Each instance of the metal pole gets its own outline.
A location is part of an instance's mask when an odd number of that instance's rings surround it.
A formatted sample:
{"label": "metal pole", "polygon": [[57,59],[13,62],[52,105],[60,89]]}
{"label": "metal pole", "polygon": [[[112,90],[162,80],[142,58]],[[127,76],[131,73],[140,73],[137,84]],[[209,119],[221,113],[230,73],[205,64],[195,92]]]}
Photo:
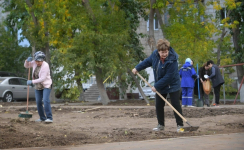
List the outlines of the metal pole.
{"label": "metal pole", "polygon": [[[224,101],[224,105],[225,103],[225,84],[223,84],[223,91]],[[223,67],[222,74],[224,80],[224,69]]]}
{"label": "metal pole", "polygon": [[235,104],[237,98],[242,86],[244,79],[244,75],[243,78],[239,87],[237,94],[235,98],[234,103]]}
{"label": "metal pole", "polygon": [[[198,78],[197,82],[198,80],[198,98],[200,101],[200,96],[199,83],[199,78]],[[197,66],[197,75],[199,76],[198,69],[198,63]]]}

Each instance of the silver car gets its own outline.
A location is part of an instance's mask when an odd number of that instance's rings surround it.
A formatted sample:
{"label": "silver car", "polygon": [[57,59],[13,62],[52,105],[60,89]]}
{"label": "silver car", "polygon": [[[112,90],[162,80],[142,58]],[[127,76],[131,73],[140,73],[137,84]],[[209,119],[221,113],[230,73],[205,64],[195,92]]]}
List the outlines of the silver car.
{"label": "silver car", "polygon": [[[1,99],[5,102],[11,102],[15,100],[27,100],[27,79],[19,77],[0,77],[0,99]],[[29,100],[34,99],[35,99],[35,90],[34,86],[29,86]]]}
{"label": "silver car", "polygon": [[[142,89],[145,95],[146,96],[150,99],[155,99],[155,94],[157,94],[150,89],[152,88],[147,85],[146,84],[143,88],[142,86]],[[143,98],[140,92],[139,93],[139,99],[143,99]],[[153,87],[155,82],[153,80],[150,84],[151,84]]]}
{"label": "silver car", "polygon": [[[155,97],[156,95],[154,94],[157,94],[150,89],[152,88],[147,85],[144,85],[146,86],[142,87],[142,89],[145,95],[146,96],[150,99],[155,99]],[[143,99],[143,98],[140,92],[139,93],[139,99]],[[152,82],[150,83],[153,87],[155,83],[155,81],[152,81]],[[168,93],[166,99],[169,100],[170,98],[169,94]]]}

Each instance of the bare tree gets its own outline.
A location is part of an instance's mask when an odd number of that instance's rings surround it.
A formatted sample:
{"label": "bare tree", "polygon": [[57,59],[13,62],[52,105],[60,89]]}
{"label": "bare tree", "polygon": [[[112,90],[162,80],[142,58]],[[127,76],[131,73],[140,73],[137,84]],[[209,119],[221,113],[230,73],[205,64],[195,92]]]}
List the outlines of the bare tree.
{"label": "bare tree", "polygon": [[156,43],[154,35],[154,19],[155,9],[153,8],[153,4],[157,3],[156,2],[156,0],[150,0],[150,7],[149,22],[149,31],[148,40],[148,44],[152,52],[153,51],[156,49]]}

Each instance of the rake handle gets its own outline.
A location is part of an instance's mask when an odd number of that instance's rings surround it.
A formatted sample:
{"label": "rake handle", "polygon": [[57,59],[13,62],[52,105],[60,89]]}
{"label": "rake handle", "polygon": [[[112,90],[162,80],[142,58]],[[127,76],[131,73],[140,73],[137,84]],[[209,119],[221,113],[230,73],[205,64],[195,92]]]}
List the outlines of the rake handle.
{"label": "rake handle", "polygon": [[[170,106],[174,111],[176,113],[187,123],[187,120],[174,108],[162,95],[157,91],[155,92]],[[152,88],[152,85],[145,80],[138,72],[137,75],[146,83],[148,83],[146,84]]]}
{"label": "rake handle", "polygon": [[[28,111],[28,101],[29,101],[29,85],[27,86],[27,111]],[[30,79],[30,66],[29,66],[29,68],[28,68],[28,81]],[[30,65],[30,64],[29,64]]]}

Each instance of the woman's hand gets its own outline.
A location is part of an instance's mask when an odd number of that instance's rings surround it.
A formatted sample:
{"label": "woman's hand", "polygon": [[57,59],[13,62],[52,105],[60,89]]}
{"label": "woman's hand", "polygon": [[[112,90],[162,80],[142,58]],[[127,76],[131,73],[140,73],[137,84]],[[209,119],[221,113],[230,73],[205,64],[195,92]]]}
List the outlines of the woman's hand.
{"label": "woman's hand", "polygon": [[138,72],[135,67],[133,70],[132,68],[132,72],[133,74],[137,74]]}
{"label": "woman's hand", "polygon": [[151,88],[153,92],[156,92],[156,88],[154,87]]}
{"label": "woman's hand", "polygon": [[31,85],[32,84],[32,80],[28,80],[27,83],[27,85]]}

